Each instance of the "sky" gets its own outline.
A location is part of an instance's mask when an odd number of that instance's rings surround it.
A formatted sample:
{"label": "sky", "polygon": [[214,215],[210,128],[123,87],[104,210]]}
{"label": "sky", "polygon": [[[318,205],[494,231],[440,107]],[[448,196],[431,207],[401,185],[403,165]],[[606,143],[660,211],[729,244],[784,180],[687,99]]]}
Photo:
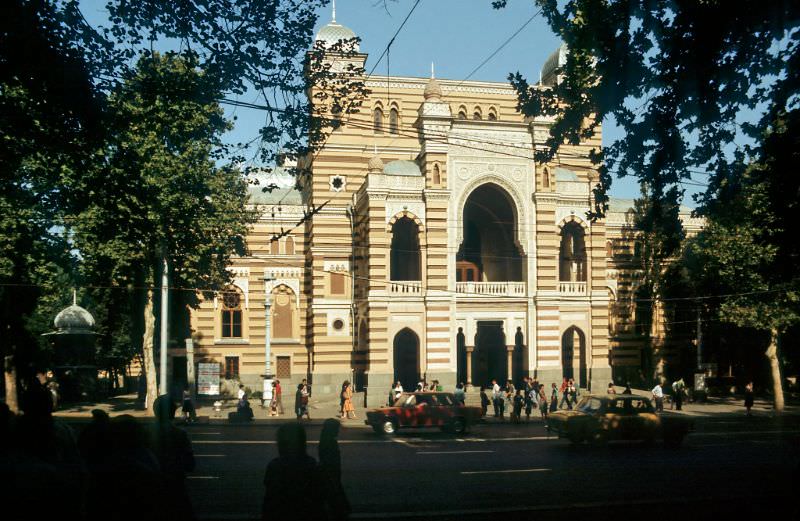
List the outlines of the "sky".
{"label": "sky", "polygon": [[[491,0],[422,0],[389,49],[390,75],[426,77],[430,75],[431,61],[435,63],[436,77],[462,81],[521,27],[526,27],[469,79],[506,82],[509,73],[519,71],[532,82],[538,80],[540,67],[546,59],[561,43],[541,16],[534,16],[538,11],[532,0],[511,0],[505,9],[496,10],[491,7]],[[336,0],[337,22],[350,28],[362,39],[360,51],[370,55],[365,68],[370,71],[416,0]],[[256,134],[264,115],[254,111],[228,108],[228,116],[236,115],[237,119],[230,139],[233,143],[250,141]],[[105,0],[82,0],[81,7],[86,18],[93,25],[106,22]],[[640,194],[634,178],[614,179],[611,191],[612,197],[633,198]],[[621,131],[609,122],[603,127],[603,143],[608,144],[619,136]],[[320,10],[315,33],[331,20],[331,4]],[[383,75],[387,73],[387,62],[384,57],[374,73]],[[695,192],[688,189],[685,204],[692,206],[690,195]]]}

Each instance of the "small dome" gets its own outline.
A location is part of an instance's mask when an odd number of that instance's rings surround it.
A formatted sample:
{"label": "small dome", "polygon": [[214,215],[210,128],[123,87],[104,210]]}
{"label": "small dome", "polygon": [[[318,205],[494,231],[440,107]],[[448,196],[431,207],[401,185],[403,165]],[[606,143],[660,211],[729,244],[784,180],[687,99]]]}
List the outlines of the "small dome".
{"label": "small dome", "polygon": [[54,320],[54,326],[61,332],[69,332],[77,334],[84,333],[91,333],[95,323],[93,316],[85,309],[75,304],[73,304],[58,313]]}
{"label": "small dome", "polygon": [[[328,49],[341,40],[348,40],[356,37],[356,34],[349,28],[334,21],[332,21],[321,28],[316,36],[315,41],[322,42],[324,48]],[[354,47],[354,49],[357,53],[361,50],[357,42]]]}
{"label": "small dome", "polygon": [[434,78],[431,77],[424,90],[424,99],[427,101],[441,101],[442,94],[442,90],[440,85],[438,81]]}
{"label": "small dome", "polygon": [[416,162],[411,160],[395,160],[386,164],[382,171],[387,175],[408,176],[421,176],[422,174]]}
{"label": "small dome", "polygon": [[376,154],[369,159],[368,164],[368,172],[373,173],[378,173],[382,172],[384,168],[384,164],[380,157]]}

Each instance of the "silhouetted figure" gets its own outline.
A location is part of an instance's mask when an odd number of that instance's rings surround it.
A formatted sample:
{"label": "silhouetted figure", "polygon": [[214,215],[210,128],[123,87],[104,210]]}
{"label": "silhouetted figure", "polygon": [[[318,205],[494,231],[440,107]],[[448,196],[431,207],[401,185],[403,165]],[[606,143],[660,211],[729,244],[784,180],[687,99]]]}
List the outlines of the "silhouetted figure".
{"label": "silhouetted figure", "polygon": [[159,462],[167,496],[163,518],[187,520],[194,519],[193,510],[185,486],[186,473],[194,470],[195,462],[191,443],[186,432],[174,425],[173,421],[176,409],[175,403],[166,394],[157,398],[154,403],[154,411],[156,415],[156,422],[153,433],[153,440],[154,452]]}
{"label": "silhouetted figure", "polygon": [[338,443],[338,439],[341,423],[335,419],[327,419],[323,424],[318,451],[320,469],[327,480],[326,490],[328,491],[329,519],[337,520],[346,519],[350,512],[350,505],[343,488],[341,478],[341,458]]}
{"label": "silhouetted figure", "polygon": [[2,479],[9,495],[5,504],[6,511],[23,516],[75,518],[81,516],[85,469],[78,450],[74,434],[70,427],[54,420],[51,413],[53,405],[51,394],[37,379],[31,379],[23,389],[21,404],[23,414],[15,419],[11,434],[12,446],[4,466],[11,479]]}
{"label": "silhouetted figure", "polygon": [[238,400],[237,405],[237,421],[252,421],[254,417],[253,411],[246,396],[244,396]]}
{"label": "silhouetted figure", "polygon": [[277,438],[279,457],[272,460],[267,466],[264,479],[265,492],[262,510],[262,520],[301,519],[305,521],[327,520],[326,509],[326,482],[315,460],[306,453],[306,434],[302,425],[295,423],[282,425],[278,430]]}
{"label": "silhouetted figure", "polygon": [[91,411],[92,417],[91,423],[83,429],[78,439],[78,446],[80,453],[90,472],[94,474],[99,466],[102,466],[107,460],[112,449],[112,441],[110,433],[111,426],[111,422],[110,418],[106,412],[100,409],[95,409]]}

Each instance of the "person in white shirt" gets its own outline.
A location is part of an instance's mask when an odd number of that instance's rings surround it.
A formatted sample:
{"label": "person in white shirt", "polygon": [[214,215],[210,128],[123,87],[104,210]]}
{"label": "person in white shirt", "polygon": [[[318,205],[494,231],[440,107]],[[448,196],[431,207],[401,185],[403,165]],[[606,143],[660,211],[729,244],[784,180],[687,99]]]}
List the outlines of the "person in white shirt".
{"label": "person in white shirt", "polygon": [[660,383],[657,383],[655,387],[651,391],[653,397],[655,401],[656,411],[659,412],[663,412],[663,391]]}
{"label": "person in white shirt", "polygon": [[496,380],[493,379],[492,382],[493,404],[494,412],[494,417],[499,418],[503,418],[503,408],[504,404],[503,399],[503,395],[500,387]]}
{"label": "person in white shirt", "polygon": [[245,392],[243,384],[240,384],[239,387],[237,395],[237,398],[238,400],[242,400],[245,396]]}

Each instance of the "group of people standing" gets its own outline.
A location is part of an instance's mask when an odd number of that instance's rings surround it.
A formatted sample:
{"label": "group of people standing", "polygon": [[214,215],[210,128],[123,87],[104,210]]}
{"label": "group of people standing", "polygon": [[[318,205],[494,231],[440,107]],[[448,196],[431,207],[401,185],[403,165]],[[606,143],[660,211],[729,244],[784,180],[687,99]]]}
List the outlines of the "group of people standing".
{"label": "group of people standing", "polygon": [[491,402],[487,394],[485,386],[480,388],[481,409],[485,417],[489,404],[493,406],[494,418],[504,419],[506,407],[510,412],[510,417],[513,422],[520,422],[524,410],[526,421],[530,421],[532,410],[538,408],[543,419],[548,417],[548,401],[544,385],[539,383],[536,378],[524,377],[522,384],[518,390],[510,379],[502,388],[496,380],[492,380],[491,391],[492,395]]}

